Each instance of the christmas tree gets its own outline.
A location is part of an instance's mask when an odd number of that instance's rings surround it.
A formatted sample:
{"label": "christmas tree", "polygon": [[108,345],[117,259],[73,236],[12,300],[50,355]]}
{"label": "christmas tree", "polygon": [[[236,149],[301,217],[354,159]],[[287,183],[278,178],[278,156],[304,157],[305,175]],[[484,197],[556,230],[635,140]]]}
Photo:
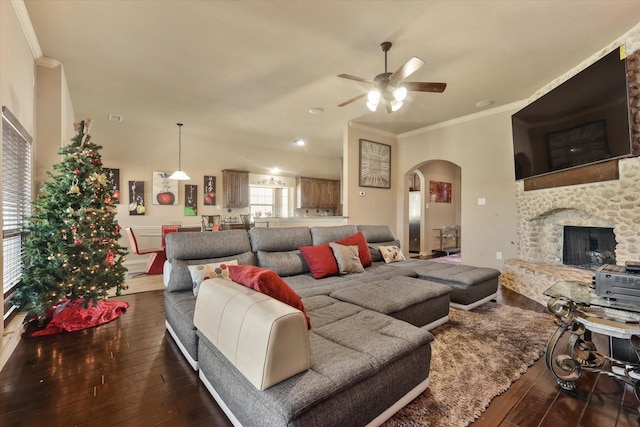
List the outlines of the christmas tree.
{"label": "christmas tree", "polygon": [[46,172],[49,178],[33,204],[32,214],[27,220],[28,236],[23,243],[24,261],[22,281],[16,290],[16,301],[39,319],[44,320],[46,313],[61,301],[83,299],[85,308],[105,298],[109,289],[116,287],[118,296],[125,289],[124,280],[126,269],[122,264],[128,251],[118,243],[121,228],[115,219],[117,209],[112,184],[107,178],[102,166],[100,151],[103,147],[90,142],[89,130],[91,119],[74,124],[77,134],[67,146],[61,148],[58,154],[64,156],[61,162],[52,167],[57,173]]}

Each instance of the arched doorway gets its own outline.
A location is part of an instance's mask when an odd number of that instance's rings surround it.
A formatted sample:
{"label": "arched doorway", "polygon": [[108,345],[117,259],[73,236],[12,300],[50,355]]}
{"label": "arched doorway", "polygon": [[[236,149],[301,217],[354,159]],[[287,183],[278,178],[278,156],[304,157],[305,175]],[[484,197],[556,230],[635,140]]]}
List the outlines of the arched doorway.
{"label": "arched doorway", "polygon": [[417,165],[408,172],[409,207],[407,211],[407,223],[409,227],[409,252],[412,256],[419,255],[423,257],[428,257],[440,254],[442,249],[449,250],[460,249],[462,244],[461,233],[461,168],[457,165],[445,160],[430,160]]}

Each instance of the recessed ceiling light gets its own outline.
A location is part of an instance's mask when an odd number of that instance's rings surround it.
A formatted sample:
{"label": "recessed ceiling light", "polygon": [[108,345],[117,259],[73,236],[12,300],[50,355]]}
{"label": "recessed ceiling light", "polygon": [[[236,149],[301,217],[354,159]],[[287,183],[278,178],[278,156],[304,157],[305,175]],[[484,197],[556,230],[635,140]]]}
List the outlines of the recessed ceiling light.
{"label": "recessed ceiling light", "polygon": [[272,169],[271,167],[271,172],[275,174],[275,173],[279,173],[280,171],[279,167],[273,167]]}
{"label": "recessed ceiling light", "polygon": [[108,119],[109,121],[116,122],[122,122],[123,118],[123,116],[122,115],[110,114],[109,113]]}
{"label": "recessed ceiling light", "polygon": [[491,105],[495,102],[492,100],[480,100],[482,101],[478,101],[475,105],[479,108],[486,107]]}
{"label": "recessed ceiling light", "polygon": [[305,144],[305,140],[301,138],[297,138],[292,141],[293,142],[297,145],[300,146],[304,146]]}
{"label": "recessed ceiling light", "polygon": [[320,114],[324,112],[324,109],[319,107],[314,107],[307,110],[312,114]]}

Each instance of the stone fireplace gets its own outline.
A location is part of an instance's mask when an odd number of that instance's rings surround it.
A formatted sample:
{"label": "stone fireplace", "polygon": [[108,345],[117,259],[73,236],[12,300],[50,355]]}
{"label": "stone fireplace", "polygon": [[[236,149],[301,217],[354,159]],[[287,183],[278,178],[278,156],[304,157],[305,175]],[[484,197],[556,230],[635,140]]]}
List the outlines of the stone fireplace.
{"label": "stone fireplace", "polygon": [[518,222],[518,249],[519,257],[526,260],[554,263],[562,263],[563,226],[604,227],[613,229],[616,243],[615,248],[615,258],[618,264],[622,264],[626,261],[640,259],[640,157],[618,160],[620,175],[618,180],[533,191],[524,191],[522,182],[517,182],[516,194]]}
{"label": "stone fireplace", "polygon": [[516,182],[516,196],[518,223],[518,258],[506,260],[501,281],[503,285],[544,304],[547,299],[541,293],[558,280],[575,280],[590,283],[594,271],[563,265],[563,239],[565,226],[597,227],[612,228],[615,236],[615,260],[618,265],[624,265],[625,261],[640,261],[640,156],[619,160],[619,179],[609,181],[531,191],[524,191],[523,181]]}

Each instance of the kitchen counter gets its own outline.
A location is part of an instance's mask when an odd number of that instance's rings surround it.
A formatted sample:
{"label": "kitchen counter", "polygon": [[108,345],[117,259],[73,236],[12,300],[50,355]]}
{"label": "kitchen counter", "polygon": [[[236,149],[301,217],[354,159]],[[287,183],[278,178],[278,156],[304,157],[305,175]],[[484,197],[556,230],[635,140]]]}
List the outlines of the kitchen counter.
{"label": "kitchen counter", "polygon": [[339,216],[305,216],[301,217],[262,217],[254,218],[255,227],[284,227],[307,226],[323,226],[346,225],[349,217]]}

